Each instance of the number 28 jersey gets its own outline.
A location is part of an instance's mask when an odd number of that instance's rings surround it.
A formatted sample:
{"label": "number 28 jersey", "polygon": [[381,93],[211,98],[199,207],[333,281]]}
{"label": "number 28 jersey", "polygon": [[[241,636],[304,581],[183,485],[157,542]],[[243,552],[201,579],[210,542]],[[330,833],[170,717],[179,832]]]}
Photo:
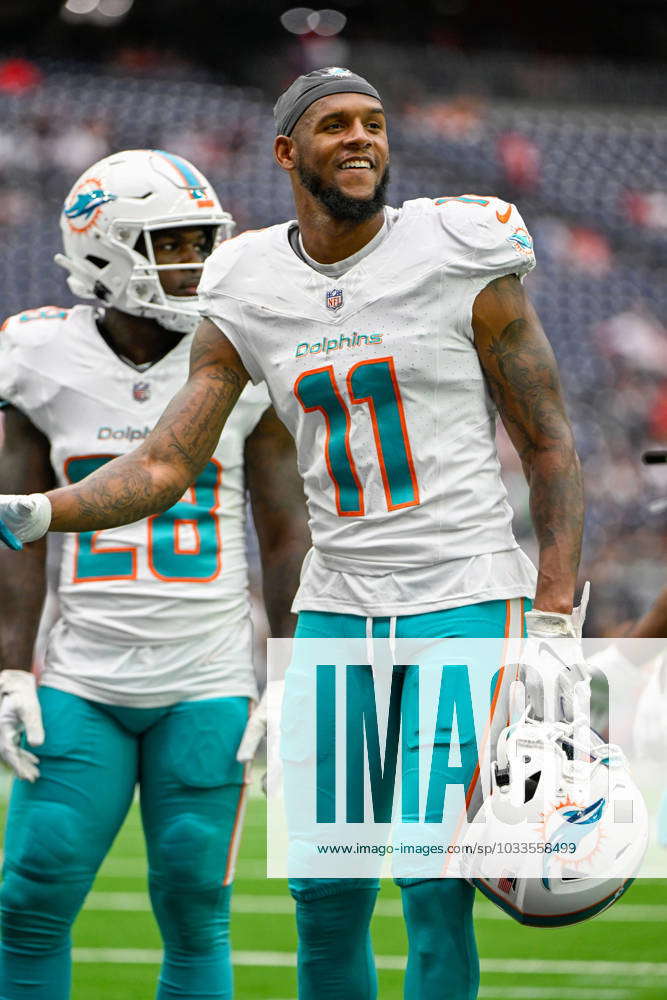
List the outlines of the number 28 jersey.
{"label": "number 28 jersey", "polygon": [[[64,535],[58,590],[61,617],[50,634],[43,682],[104,702],[158,705],[187,698],[254,694],[245,548],[244,443],[269,403],[265,388],[249,387],[242,395],[208,464],[191,488],[166,513],[113,529]],[[49,307],[10,317],[0,335],[0,397],[22,411],[49,440],[51,463],[60,485],[76,482],[118,455],[129,452],[145,438],[187,376],[191,336],[184,337],[169,353],[142,373],[125,363],[106,345],[95,324],[95,309],[78,305],[70,310]]]}
{"label": "number 28 jersey", "polygon": [[522,276],[534,266],[532,241],[516,208],[496,198],[461,197],[409,201],[392,213],[392,226],[383,241],[336,280],[319,273],[298,257],[289,242],[290,223],[243,235],[220,246],[207,261],[199,288],[200,307],[232,341],[254,383],[265,379],[275,408],[296,439],[300,472],[304,478],[315,555],[330,571],[371,576],[411,570],[518,548],[511,529],[512,514],[501,479],[495,444],[496,411],[487,390],[473,339],[471,315],[474,298],[494,277],[514,273]]}

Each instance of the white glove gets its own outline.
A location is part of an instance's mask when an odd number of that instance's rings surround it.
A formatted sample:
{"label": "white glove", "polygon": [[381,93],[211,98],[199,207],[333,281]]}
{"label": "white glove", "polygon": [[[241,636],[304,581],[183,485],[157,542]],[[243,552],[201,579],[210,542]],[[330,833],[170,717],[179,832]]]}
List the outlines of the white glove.
{"label": "white glove", "polygon": [[0,543],[10,548],[22,548],[20,543],[34,541],[42,537],[48,530],[52,517],[52,511],[50,502],[46,495],[41,493],[26,495],[0,495],[0,527],[5,530],[0,530]]}
{"label": "white glove", "polygon": [[[572,722],[586,711],[590,695],[590,672],[584,660],[582,644],[582,632],[590,591],[590,583],[586,582],[583,589],[580,606],[574,608],[572,614],[549,612],[534,609],[525,615],[528,640],[527,652],[529,661],[548,664],[559,671],[557,694],[556,720]],[[544,720],[545,707],[542,684],[538,682],[533,671],[527,671],[522,678],[526,687],[526,697],[531,717]],[[552,653],[548,651],[549,640],[557,640],[551,645]]]}
{"label": "white glove", "polygon": [[268,795],[267,784],[273,795],[282,787],[282,765],[280,757],[280,736],[279,715],[275,715],[275,723],[267,732],[268,724],[269,695],[271,691],[271,704],[273,712],[277,712],[283,701],[284,681],[271,681],[265,690],[259,702],[251,714],[237,752],[237,760],[244,763],[252,761],[263,738],[267,736],[267,771],[262,775],[261,784],[263,792]]}
{"label": "white glove", "polygon": [[20,778],[33,782],[39,777],[38,758],[32,753],[19,746],[21,734],[25,730],[28,743],[34,746],[42,745],[45,738],[40,707],[36,692],[36,684],[34,675],[28,671],[5,669],[0,674],[0,759]]}
{"label": "white glove", "polygon": [[236,757],[239,762],[246,763],[253,760],[259,746],[267,731],[267,694],[265,690],[259,702],[252,711],[245,728],[237,753]]}

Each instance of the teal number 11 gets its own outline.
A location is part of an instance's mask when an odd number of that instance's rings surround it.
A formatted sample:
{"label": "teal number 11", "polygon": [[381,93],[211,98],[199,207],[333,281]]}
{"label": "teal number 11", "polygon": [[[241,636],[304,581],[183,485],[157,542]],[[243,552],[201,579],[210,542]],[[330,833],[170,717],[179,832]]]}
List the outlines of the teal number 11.
{"label": "teal number 11", "polygon": [[[419,491],[412,456],[403,406],[392,357],[356,363],[347,373],[346,384],[351,403],[368,406],[387,507],[389,511],[419,505]],[[363,491],[350,446],[351,415],[334,376],[333,366],[329,365],[303,373],[297,379],[294,386],[295,397],[306,412],[321,411],[326,423],[325,460],[334,487],[337,509],[339,516],[363,516],[365,512]]]}

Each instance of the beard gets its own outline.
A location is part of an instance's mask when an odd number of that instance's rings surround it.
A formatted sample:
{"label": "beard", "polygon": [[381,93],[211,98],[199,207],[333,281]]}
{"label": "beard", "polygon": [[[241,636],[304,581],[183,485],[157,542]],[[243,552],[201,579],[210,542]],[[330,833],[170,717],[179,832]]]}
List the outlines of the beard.
{"label": "beard", "polygon": [[320,176],[305,166],[298,164],[297,169],[298,175],[303,185],[322,205],[334,220],[355,223],[362,223],[373,217],[384,207],[386,191],[389,181],[389,167],[387,166],[382,176],[379,180],[372,195],[368,198],[357,198],[346,195],[334,186],[328,186],[323,183]]}

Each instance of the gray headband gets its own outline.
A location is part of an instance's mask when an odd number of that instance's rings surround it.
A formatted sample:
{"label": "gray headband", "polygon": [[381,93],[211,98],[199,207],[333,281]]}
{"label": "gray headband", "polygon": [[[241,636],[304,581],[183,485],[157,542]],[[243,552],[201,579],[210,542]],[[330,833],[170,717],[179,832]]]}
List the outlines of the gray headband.
{"label": "gray headband", "polygon": [[346,69],[337,67],[326,67],[298,77],[278,99],[273,110],[276,127],[276,134],[289,136],[297,122],[310,105],[321,98],[334,94],[348,92],[365,94],[381,101],[378,91],[363,78]]}

